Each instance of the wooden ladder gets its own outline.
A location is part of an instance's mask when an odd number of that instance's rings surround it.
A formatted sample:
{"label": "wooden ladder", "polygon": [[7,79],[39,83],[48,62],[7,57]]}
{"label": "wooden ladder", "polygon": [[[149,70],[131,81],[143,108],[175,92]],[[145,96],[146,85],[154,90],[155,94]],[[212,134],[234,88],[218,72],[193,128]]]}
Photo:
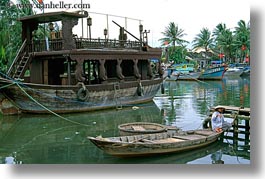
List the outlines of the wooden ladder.
{"label": "wooden ladder", "polygon": [[26,50],[26,45],[27,41],[25,40],[20,48],[7,73],[7,74],[9,77],[17,79],[23,77],[28,66],[31,60],[31,54],[29,54]]}
{"label": "wooden ladder", "polygon": [[120,92],[120,83],[114,83],[114,97],[115,101],[116,109],[122,109],[122,105],[120,100],[117,98],[121,97],[119,96]]}

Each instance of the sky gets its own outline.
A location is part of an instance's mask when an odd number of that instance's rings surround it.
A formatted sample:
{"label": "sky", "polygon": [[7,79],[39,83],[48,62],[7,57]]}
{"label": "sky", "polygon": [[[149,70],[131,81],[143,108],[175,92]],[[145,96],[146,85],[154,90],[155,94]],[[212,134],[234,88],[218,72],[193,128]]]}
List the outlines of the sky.
{"label": "sky", "polygon": [[[190,42],[194,39],[197,34],[199,34],[201,29],[205,27],[212,31],[220,23],[225,23],[227,27],[233,29],[242,18],[246,23],[250,21],[250,0],[224,0],[220,1],[210,0],[65,0],[64,3],[70,3],[75,4],[83,2],[83,4],[89,4],[91,8],[85,8],[84,10],[88,11],[89,15],[92,19],[91,34],[92,38],[104,38],[103,30],[108,27],[109,31],[109,38],[114,39],[114,38],[118,39],[119,28],[111,21],[113,20],[125,28],[135,36],[139,37],[139,26],[140,22],[144,26],[144,30],[151,31],[148,34],[149,45],[154,46],[160,46],[159,39],[163,38],[162,33],[171,21],[177,24],[179,28],[183,29],[185,34],[184,39]],[[65,10],[70,11],[76,11],[80,9],[76,8],[64,9],[56,8],[49,9],[45,9],[45,12],[57,11],[61,11]],[[78,34],[78,36],[82,36],[82,27],[81,22],[74,28],[74,33]],[[88,37],[88,28],[86,22],[86,18],[83,21],[83,36]],[[58,3],[63,0],[52,0],[53,4]],[[43,0],[44,3],[50,3],[50,0]],[[134,38],[127,36],[132,40],[134,40]],[[109,14],[107,22],[107,15],[104,14]]]}

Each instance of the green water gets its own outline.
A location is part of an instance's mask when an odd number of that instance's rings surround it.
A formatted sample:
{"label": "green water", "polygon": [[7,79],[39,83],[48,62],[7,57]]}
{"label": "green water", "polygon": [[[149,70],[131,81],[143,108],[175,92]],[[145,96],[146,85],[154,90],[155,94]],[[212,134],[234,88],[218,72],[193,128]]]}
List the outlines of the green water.
{"label": "green water", "polygon": [[104,153],[87,140],[86,136],[96,136],[101,135],[104,137],[120,135],[117,126],[124,123],[139,121],[152,122],[180,127],[184,130],[202,128],[202,122],[207,116],[209,112],[209,108],[218,104],[227,105],[250,107],[250,82],[249,78],[241,78],[226,78],[221,81],[209,81],[201,82],[191,81],[164,82],[165,90],[166,94],[158,94],[151,103],[136,106],[140,108],[133,111],[132,106],[127,106],[120,110],[111,110],[88,113],[70,114],[62,115],[68,119],[80,123],[79,125],[70,122],[51,115],[30,115],[8,116],[2,116],[0,120],[0,163],[45,164],[66,164],[70,163],[79,164],[118,164],[122,163],[131,164],[151,164],[155,163],[176,164],[209,164],[213,163],[214,156],[221,152],[223,160],[225,164],[250,164],[250,145],[248,140],[230,140],[224,139],[206,147],[188,152],[184,152],[179,154],[170,154],[147,157],[123,159],[114,157]]}

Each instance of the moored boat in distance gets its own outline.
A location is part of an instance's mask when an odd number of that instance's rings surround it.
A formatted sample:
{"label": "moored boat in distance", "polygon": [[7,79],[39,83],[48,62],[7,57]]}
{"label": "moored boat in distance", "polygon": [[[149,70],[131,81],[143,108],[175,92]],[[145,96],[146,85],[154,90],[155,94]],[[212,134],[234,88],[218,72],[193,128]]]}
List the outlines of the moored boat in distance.
{"label": "moored boat in distance", "polygon": [[241,76],[243,74],[244,70],[243,68],[239,67],[228,67],[225,73],[225,76]]}
{"label": "moored boat in distance", "polygon": [[193,72],[185,73],[177,72],[173,72],[170,78],[170,80],[198,80],[199,76],[200,78],[201,72]]}
{"label": "moored boat in distance", "polygon": [[226,67],[224,66],[216,66],[218,67],[213,67],[205,69],[203,71],[201,74],[198,79],[201,80],[222,80],[224,75],[226,71]]}
{"label": "moored boat in distance", "polygon": [[100,136],[96,137],[89,137],[87,138],[99,148],[105,152],[111,155],[121,157],[128,157],[141,156],[161,154],[173,153],[196,149],[202,147],[206,146],[216,141],[222,133],[217,133],[211,130],[207,129],[201,129],[197,130],[187,131],[176,132],[176,131],[160,133],[149,134],[135,135],[128,136],[112,137],[104,138]]}
{"label": "moored boat in distance", "polygon": [[[13,106],[20,112],[33,113],[48,113],[51,111],[58,113],[80,112],[111,108],[120,108],[124,105],[131,104],[136,104],[151,101],[159,89],[163,79],[163,72],[161,68],[160,60],[162,52],[160,48],[152,48],[147,43],[147,38],[143,38],[142,24],[139,29],[140,38],[136,37],[119,25],[120,34],[118,40],[107,39],[79,38],[75,36],[72,32],[73,27],[78,23],[79,18],[86,18],[88,13],[64,12],[52,12],[23,17],[18,20],[22,22],[22,39],[23,43],[6,75],[2,74],[0,80],[0,84],[5,87],[0,91]],[[41,23],[49,23],[50,33],[50,38],[46,40],[36,39],[32,35]],[[52,24],[59,21],[62,25],[62,30],[55,32]],[[127,33],[135,38],[137,41],[127,40]],[[8,114],[9,109],[2,109],[2,112]]]}
{"label": "moored boat in distance", "polygon": [[183,63],[185,64],[175,64],[168,68],[167,71],[168,77],[165,79],[168,81],[170,81],[175,80],[173,81],[180,80],[197,80],[201,74],[201,72],[197,72],[195,69],[194,64],[187,63],[189,64]]}

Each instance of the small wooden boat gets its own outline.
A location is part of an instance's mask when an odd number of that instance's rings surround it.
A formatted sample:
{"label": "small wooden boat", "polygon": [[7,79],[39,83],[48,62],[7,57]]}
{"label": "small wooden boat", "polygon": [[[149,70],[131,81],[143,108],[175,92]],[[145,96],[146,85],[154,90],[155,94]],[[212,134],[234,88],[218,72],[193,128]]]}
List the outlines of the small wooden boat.
{"label": "small wooden boat", "polygon": [[159,154],[173,153],[196,149],[197,148],[203,147],[211,143],[215,142],[222,133],[216,133],[211,130],[207,129],[199,129],[201,130],[183,131],[179,132],[173,131],[160,133],[148,134],[114,137],[104,138],[100,136],[96,137],[88,137],[89,140],[102,150],[107,153],[114,156],[123,157],[141,156]]}
{"label": "small wooden boat", "polygon": [[[157,133],[165,132],[169,129],[171,130],[173,129],[172,127],[170,128],[164,125],[162,125],[157,123],[141,122],[135,122],[131,123],[128,123],[119,125],[118,127],[121,136],[132,135],[144,134]],[[175,127],[174,126],[174,130],[178,130],[179,129]]]}

